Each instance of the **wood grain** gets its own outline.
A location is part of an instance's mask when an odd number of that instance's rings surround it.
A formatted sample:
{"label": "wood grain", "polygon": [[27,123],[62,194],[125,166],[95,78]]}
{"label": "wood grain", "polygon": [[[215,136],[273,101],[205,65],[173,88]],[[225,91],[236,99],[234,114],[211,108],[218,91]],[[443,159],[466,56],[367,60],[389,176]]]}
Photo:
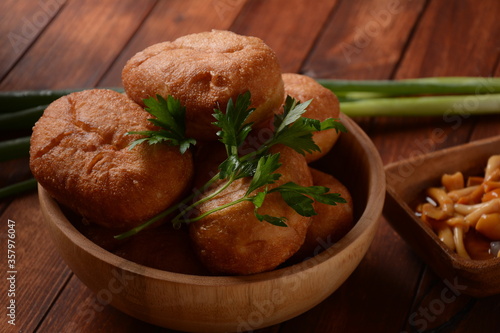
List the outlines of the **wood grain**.
{"label": "wood grain", "polygon": [[[53,245],[42,217],[38,202],[38,196],[34,193],[19,198],[10,205],[0,217],[2,221],[0,228],[1,243],[6,257],[7,219],[15,220],[16,272],[16,285],[15,298],[17,313],[15,332],[33,332],[38,325],[43,319],[45,314],[57,298],[60,291],[68,280],[71,274],[69,270],[58,255]],[[7,295],[8,283],[0,283],[0,301],[6,306],[10,299]],[[2,281],[5,282],[7,278],[7,267],[3,265],[6,261],[2,260]],[[2,311],[4,319],[1,326],[6,325],[6,312],[5,307]]]}
{"label": "wood grain", "polygon": [[50,23],[53,18],[57,15],[61,8],[65,4],[66,0],[56,0],[42,1],[35,3],[28,1],[5,0],[0,3],[0,13],[2,13],[2,23],[0,26],[0,42],[2,46],[0,49],[0,81],[8,72],[30,47],[33,43]]}
{"label": "wood grain", "polygon": [[418,295],[413,306],[408,314],[408,318],[403,328],[404,332],[411,332],[417,330],[438,330],[444,332],[457,332],[457,326],[461,323],[471,310],[471,306],[476,302],[474,298],[457,292],[456,293],[447,286],[426,266],[419,287],[423,292]]}
{"label": "wood grain", "polygon": [[[320,33],[330,14],[337,4],[337,0],[324,0],[314,1],[314,5],[306,1],[298,0],[284,0],[266,1],[250,1],[244,8],[230,29],[244,35],[252,35],[260,38],[276,52],[280,61],[283,72],[298,72],[303,62],[314,45],[316,39],[311,36],[316,36]],[[267,15],[267,13],[274,13],[274,15]]]}
{"label": "wood grain", "polygon": [[[229,28],[238,14],[245,2],[244,0],[219,0],[215,1],[181,0],[176,0],[172,1],[159,1],[150,14],[117,58],[99,83],[99,86],[107,87],[114,86],[122,86],[121,79],[121,72],[127,60],[131,58],[134,54],[153,44],[165,41],[170,41],[175,39],[184,35],[216,29],[224,30]],[[206,14],[211,12],[211,16]]]}
{"label": "wood grain", "polygon": [[415,23],[424,7],[425,1],[421,0],[416,1],[356,0],[354,1],[342,1],[317,41],[317,46],[302,69],[305,74],[315,77],[330,78],[359,79],[380,79],[389,78],[402,55],[402,51],[411,33]]}
{"label": "wood grain", "polygon": [[105,2],[94,0],[90,0],[83,6],[77,1],[70,2],[61,12],[15,67],[0,84],[1,90],[30,89],[86,88],[94,86],[133,34],[154,2],[150,0],[138,2],[129,0],[125,1],[114,0]]}
{"label": "wood grain", "polygon": [[[117,332],[157,332],[154,326],[135,319],[119,311],[108,305],[108,298],[101,295],[108,295],[103,292],[98,296],[83,285],[77,277],[73,276],[59,297],[59,301],[51,308],[42,324],[39,328],[40,332],[97,332],[102,329]],[[62,317],[60,313],[66,313]]]}
{"label": "wood grain", "polygon": [[500,34],[492,32],[500,31],[500,21],[496,19],[496,15],[488,15],[488,13],[500,13],[500,2],[493,0],[481,1],[480,5],[474,1],[463,0],[450,2],[441,0],[439,1],[431,1],[422,19],[397,72],[396,78],[461,75],[478,76],[491,76],[499,57]]}
{"label": "wood grain", "polygon": [[[484,138],[492,136],[499,134],[500,120],[500,115],[492,115],[490,116],[481,116],[478,120],[476,126],[475,126],[471,136],[471,140],[475,140]],[[500,77],[500,53],[497,58],[496,67],[494,72],[492,76],[496,77]]]}

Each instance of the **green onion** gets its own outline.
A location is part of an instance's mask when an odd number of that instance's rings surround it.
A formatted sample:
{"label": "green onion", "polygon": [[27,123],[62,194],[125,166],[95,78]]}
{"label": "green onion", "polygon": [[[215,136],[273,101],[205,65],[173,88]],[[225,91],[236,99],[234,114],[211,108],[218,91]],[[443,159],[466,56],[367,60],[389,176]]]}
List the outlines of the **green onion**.
{"label": "green onion", "polygon": [[341,102],[341,108],[342,112],[351,117],[360,116],[431,116],[456,114],[467,115],[491,114],[500,112],[500,94],[493,94],[489,95],[471,95],[449,96],[411,97],[387,98],[371,99],[347,102]]}
{"label": "green onion", "polygon": [[[80,91],[85,89],[65,89],[63,90],[36,90],[14,91],[6,91],[0,92],[0,113],[4,113],[13,112],[48,104],[57,99],[70,93]],[[105,89],[111,89],[119,92],[123,92],[123,88],[102,88]]]}
{"label": "green onion", "polygon": [[53,101],[63,96],[73,92],[81,90],[82,89],[74,89],[70,90],[46,90],[6,91],[0,92],[0,113],[13,112],[51,103]]}
{"label": "green onion", "polygon": [[19,194],[23,192],[31,190],[36,188],[37,183],[35,179],[33,178],[27,180],[11,185],[1,188],[0,189],[0,199],[2,199]]}
{"label": "green onion", "polygon": [[23,137],[4,141],[0,141],[0,162],[29,156],[30,137]]}
{"label": "green onion", "polygon": [[500,78],[484,77],[433,77],[429,78],[423,78],[396,80],[347,80],[325,79],[317,79],[318,82],[339,96],[343,96],[353,92],[363,92],[376,93],[373,97],[378,94],[394,96],[409,95],[429,95],[458,94],[485,94],[500,93]]}
{"label": "green onion", "polygon": [[27,129],[31,129],[39,118],[40,118],[47,106],[48,105],[43,105],[31,108],[20,111],[0,114],[0,130],[12,130]]}

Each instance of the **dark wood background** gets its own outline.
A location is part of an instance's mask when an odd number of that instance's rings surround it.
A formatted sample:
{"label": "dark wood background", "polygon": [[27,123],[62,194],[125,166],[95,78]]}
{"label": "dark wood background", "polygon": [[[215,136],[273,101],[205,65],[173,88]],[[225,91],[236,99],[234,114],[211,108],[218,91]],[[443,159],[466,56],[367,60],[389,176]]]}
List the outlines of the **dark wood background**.
{"label": "dark wood background", "polygon": [[[242,34],[260,37],[277,52],[284,72],[297,72],[320,78],[371,79],[393,79],[435,76],[500,76],[500,0],[328,0],[312,1],[290,0],[168,0],[105,0],[70,1],[58,0],[3,0],[0,4],[0,90],[53,89],[121,86],[120,73],[127,59],[149,45],[191,33],[215,29],[228,29]],[[409,248],[382,218],[380,230],[364,260],[342,287],[318,306],[294,319],[258,332],[417,332],[435,329],[440,332],[500,332],[500,297],[477,299],[458,294],[451,302],[443,302],[443,294],[448,288]],[[42,220],[35,191],[12,199],[0,201],[1,266],[0,271],[0,332],[172,332],[131,318],[108,306],[102,306],[91,292],[74,276],[55,251]],[[355,118],[373,140],[385,164],[411,156],[495,135],[500,132],[500,116],[467,116],[450,119],[439,117],[411,118]],[[7,325],[6,245],[7,219],[16,220],[18,274],[16,300],[18,307],[15,327]],[[29,177],[27,158],[0,163],[0,187]],[[25,131],[0,133],[1,140],[29,134]],[[436,128],[445,134],[436,138]]]}

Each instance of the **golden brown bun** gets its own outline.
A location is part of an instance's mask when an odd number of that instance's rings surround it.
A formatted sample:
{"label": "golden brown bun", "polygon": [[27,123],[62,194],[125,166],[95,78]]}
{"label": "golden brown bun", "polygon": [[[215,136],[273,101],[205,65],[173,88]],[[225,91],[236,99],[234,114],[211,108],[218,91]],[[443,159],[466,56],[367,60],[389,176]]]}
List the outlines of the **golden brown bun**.
{"label": "golden brown bun", "polygon": [[[291,73],[284,73],[282,76],[285,87],[285,93],[298,100],[304,102],[313,99],[307,110],[302,116],[315,119],[322,121],[328,118],[338,118],[340,111],[338,98],[329,90],[310,77],[303,75]],[[338,137],[338,134],[335,129],[326,130],[313,133],[313,139],[320,148],[322,152],[315,152],[306,155],[306,159],[309,163],[318,159],[328,153],[335,143]]]}
{"label": "golden brown bun", "polygon": [[332,193],[339,193],[348,203],[340,203],[336,205],[329,205],[316,202],[315,209],[318,214],[313,216],[304,243],[300,249],[294,256],[295,261],[299,261],[318,254],[342,238],[353,226],[353,205],[352,198],[349,191],[341,182],[331,175],[312,168],[310,169],[314,185],[328,187]]}
{"label": "golden brown bun", "polygon": [[[280,193],[272,193],[267,196],[263,205],[258,212],[262,214],[287,218],[288,227],[281,227],[258,221],[254,214],[254,205],[249,202],[242,202],[230,207],[212,214],[190,225],[190,234],[197,253],[203,263],[212,271],[216,273],[246,275],[271,270],[283,262],[295,253],[302,244],[310,222],[310,218],[299,215],[282,200]],[[312,186],[312,179],[304,157],[287,147],[279,147],[276,151],[282,152],[280,160],[282,165],[276,172],[283,175],[276,184],[269,185],[269,189],[290,181],[305,186]],[[213,199],[199,206],[199,213],[203,213],[221,205],[230,202],[243,196],[248,188],[249,182],[248,177],[236,181]]]}
{"label": "golden brown bun", "polygon": [[187,231],[182,229],[176,230],[167,224],[154,229],[146,230],[132,237],[123,245],[113,252],[118,256],[145,266],[167,271],[184,274],[197,275],[210,275],[210,273],[201,263],[194,252]]}
{"label": "golden brown bun", "polygon": [[168,207],[178,199],[190,184],[193,171],[192,157],[189,151],[182,155],[177,147],[161,144],[152,145],[142,144],[130,150],[128,145],[140,136],[125,134],[129,131],[153,130],[147,119],[150,115],[126,96],[113,91],[96,89],[71,94],[54,101],[46,110],[33,129],[30,153],[30,167],[36,179],[54,198],[94,223],[113,229],[128,229],[140,224]]}
{"label": "golden brown bun", "polygon": [[252,96],[252,107],[257,108],[247,121],[259,122],[270,117],[283,102],[284,94],[280,65],[274,52],[261,40],[255,37],[242,36],[228,31],[213,31],[188,35],[171,42],[165,42],[153,45],[138,53],[127,62],[122,73],[122,81],[127,94],[137,103],[142,104],[143,99],[159,94],[164,97],[171,95],[180,100],[186,108],[187,136],[202,140],[214,140],[218,129],[212,123],[216,120],[212,117],[215,107],[225,112],[228,101],[249,90]]}

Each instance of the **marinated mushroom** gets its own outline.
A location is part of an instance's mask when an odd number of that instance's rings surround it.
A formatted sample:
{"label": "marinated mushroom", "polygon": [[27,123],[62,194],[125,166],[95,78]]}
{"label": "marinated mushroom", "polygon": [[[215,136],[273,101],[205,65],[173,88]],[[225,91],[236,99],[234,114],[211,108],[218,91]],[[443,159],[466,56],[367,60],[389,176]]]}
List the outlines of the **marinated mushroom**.
{"label": "marinated mushroom", "polygon": [[[428,202],[419,204],[417,208],[417,213],[425,224],[434,230],[440,240],[449,248],[457,253],[460,257],[476,259],[492,258],[498,256],[498,251],[494,245],[500,240],[500,155],[493,155],[488,160],[484,177],[478,176],[469,176],[466,183],[464,176],[461,172],[441,176],[441,187],[431,187],[426,190]],[[486,249],[487,253],[478,253],[477,248]]]}

